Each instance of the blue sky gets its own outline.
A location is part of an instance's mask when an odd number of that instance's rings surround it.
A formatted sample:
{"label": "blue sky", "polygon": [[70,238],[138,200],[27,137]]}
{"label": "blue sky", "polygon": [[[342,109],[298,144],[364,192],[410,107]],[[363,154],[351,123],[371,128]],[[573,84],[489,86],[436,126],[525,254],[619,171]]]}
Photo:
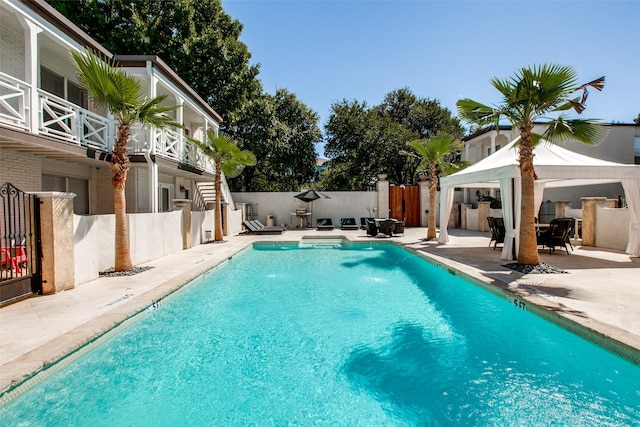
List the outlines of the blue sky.
{"label": "blue sky", "polygon": [[407,86],[418,97],[435,99],[454,113],[456,100],[466,97],[488,104],[498,103],[501,97],[489,82],[492,77],[511,77],[520,67],[543,63],[556,63],[573,66],[577,70],[581,84],[605,74],[606,84],[603,92],[591,91],[583,117],[601,119],[606,122],[631,123],[640,111],[640,1],[500,1],[296,0],[222,0],[225,12],[245,25],[240,39],[252,54],[251,64],[261,63],[260,79],[266,92],[273,94],[277,88],[286,88],[319,114],[322,127],[330,114],[331,105],[343,99],[365,101],[371,106],[380,103],[388,92]]}

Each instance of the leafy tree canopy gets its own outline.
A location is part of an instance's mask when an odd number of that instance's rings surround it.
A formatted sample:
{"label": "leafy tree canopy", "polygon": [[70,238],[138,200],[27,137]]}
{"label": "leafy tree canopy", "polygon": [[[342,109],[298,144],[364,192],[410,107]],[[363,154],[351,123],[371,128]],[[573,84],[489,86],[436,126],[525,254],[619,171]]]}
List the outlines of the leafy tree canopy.
{"label": "leafy tree canopy", "polygon": [[399,153],[405,150],[409,141],[431,137],[441,133],[446,133],[456,138],[461,137],[464,130],[457,119],[437,101],[417,97],[407,87],[388,93],[380,105],[371,107],[364,102],[343,100],[332,105],[332,112],[325,126],[325,155],[333,159],[319,185],[321,188],[337,190],[368,189],[374,185],[377,173],[386,172],[392,184],[411,184],[417,179],[418,162]]}

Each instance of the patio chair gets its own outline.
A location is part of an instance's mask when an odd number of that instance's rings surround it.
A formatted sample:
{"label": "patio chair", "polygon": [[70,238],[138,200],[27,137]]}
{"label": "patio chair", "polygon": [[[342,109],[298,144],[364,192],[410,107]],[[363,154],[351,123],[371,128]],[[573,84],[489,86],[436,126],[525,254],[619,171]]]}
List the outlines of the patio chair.
{"label": "patio chair", "polygon": [[367,236],[376,237],[378,234],[378,227],[376,221],[372,219],[366,219],[366,228]]}
{"label": "patio chair", "polygon": [[406,219],[401,220],[403,221],[396,221],[395,226],[393,231],[393,235],[395,235],[404,234],[405,226],[405,221]]}
{"label": "patio chair", "polygon": [[378,237],[391,237],[395,228],[396,224],[396,221],[392,219],[387,219],[379,222],[378,229]]}
{"label": "patio chair", "polygon": [[317,225],[316,229],[319,230],[333,230],[334,228],[331,218],[321,218],[317,219]]}
{"label": "patio chair", "polygon": [[340,229],[343,230],[357,230],[360,228],[359,227],[356,223],[355,218],[341,218],[341,224]]}
{"label": "patio chair", "polygon": [[505,231],[504,222],[503,218],[491,217],[487,217],[488,222],[491,235],[491,239],[489,245],[490,247],[492,242],[494,242],[494,251],[498,244],[504,244],[505,235]]}
{"label": "patio chair", "polygon": [[567,243],[573,248],[569,240],[570,233],[574,220],[571,218],[556,218],[550,221],[549,227],[538,233],[537,240],[538,245],[549,248],[549,253],[551,254],[555,252],[555,247],[557,246],[565,248],[567,254],[569,254]]}
{"label": "patio chair", "polygon": [[360,228],[363,230],[367,230],[367,220],[374,221],[374,218],[372,217],[360,217]]}

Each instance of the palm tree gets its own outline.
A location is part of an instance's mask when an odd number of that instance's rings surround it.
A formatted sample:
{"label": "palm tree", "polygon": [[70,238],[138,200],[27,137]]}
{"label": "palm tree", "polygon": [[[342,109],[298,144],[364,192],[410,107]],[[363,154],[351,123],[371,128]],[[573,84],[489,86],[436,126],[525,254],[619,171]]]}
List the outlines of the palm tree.
{"label": "palm tree", "polygon": [[[563,112],[572,109],[578,114],[584,112],[589,86],[601,91],[604,86],[604,76],[582,85],[577,85],[577,75],[573,67],[551,64],[546,64],[522,69],[509,79],[491,78],[491,83],[502,95],[502,102],[498,106],[490,107],[469,99],[462,99],[457,102],[458,113],[462,118],[482,126],[489,125],[497,126],[502,118],[508,119],[520,131],[519,152],[519,164],[521,176],[521,192],[522,196],[518,259],[519,264],[535,265],[539,263],[535,230],[534,183],[536,176],[533,163],[533,149],[543,139],[555,143],[570,139],[592,144],[598,142],[603,135],[596,119],[571,119]],[[535,123],[543,123],[548,126],[542,135],[531,132]],[[581,96],[573,98],[575,92],[582,92]]]}
{"label": "palm tree", "polygon": [[207,130],[208,141],[202,142],[192,138],[187,138],[202,149],[204,154],[213,160],[215,165],[215,214],[214,241],[219,241],[223,240],[223,235],[221,211],[221,201],[222,173],[231,178],[240,174],[245,166],[254,166],[256,163],[256,158],[254,154],[249,151],[240,149],[234,139],[226,133],[220,132],[217,136],[213,131]]}
{"label": "palm tree", "polygon": [[[426,172],[429,191],[429,209],[427,235],[428,239],[436,239],[436,195],[438,184],[439,176],[444,176],[462,169],[466,166],[466,162],[455,160],[455,153],[462,149],[462,144],[457,140],[451,137],[445,136],[441,136],[432,139],[411,141],[407,144],[416,152],[416,156],[421,160],[418,169]],[[442,221],[446,220],[441,218]]]}
{"label": "palm tree", "polygon": [[147,99],[139,83],[115,64],[113,60],[103,60],[91,53],[83,54],[71,51],[72,60],[78,70],[80,82],[84,85],[93,101],[114,116],[118,123],[115,142],[109,166],[112,173],[112,185],[114,189],[115,233],[115,271],[126,271],[133,268],[131,259],[126,221],[126,209],[125,186],[130,163],[127,153],[127,145],[130,135],[131,125],[138,124],[162,129],[171,126],[180,127],[166,112],[179,108],[179,106],[160,106],[161,102],[165,99],[166,95]]}

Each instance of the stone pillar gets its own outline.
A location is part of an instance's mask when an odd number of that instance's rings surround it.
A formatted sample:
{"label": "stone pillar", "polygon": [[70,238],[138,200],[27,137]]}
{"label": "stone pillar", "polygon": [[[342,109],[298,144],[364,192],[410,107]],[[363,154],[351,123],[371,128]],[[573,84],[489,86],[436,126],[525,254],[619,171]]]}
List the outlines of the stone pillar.
{"label": "stone pillar", "polygon": [[376,189],[378,194],[377,207],[377,218],[389,218],[389,198],[390,194],[389,189],[389,182],[386,174],[378,174],[378,180],[376,184]]}
{"label": "stone pillar", "polygon": [[429,184],[426,180],[426,175],[423,180],[422,175],[418,184],[419,188],[420,206],[420,227],[427,227],[428,223],[429,197]]}
{"label": "stone pillar", "polygon": [[52,294],[74,288],[75,284],[73,200],[77,195],[73,193],[47,192],[45,193],[36,193],[40,200],[40,218],[42,257],[42,288],[44,294]]}
{"label": "stone pillar", "polygon": [[241,222],[244,223],[244,222],[247,218],[246,211],[246,203],[235,203],[236,209],[241,211]]}
{"label": "stone pillar", "polygon": [[489,231],[488,221],[487,219],[490,215],[490,201],[485,201],[483,202],[478,202],[478,231],[485,232]]}
{"label": "stone pillar", "polygon": [[227,202],[221,202],[221,210],[222,220],[223,232],[223,236],[228,236],[229,234],[229,203]]}
{"label": "stone pillar", "polygon": [[605,202],[605,207],[610,208],[618,208],[618,200],[616,199],[606,199]]}
{"label": "stone pillar", "polygon": [[596,212],[599,207],[604,207],[606,198],[604,197],[591,197],[587,198],[582,198],[582,246],[596,246],[595,226],[596,218]]}
{"label": "stone pillar", "polygon": [[467,229],[467,210],[473,207],[471,203],[462,203],[461,206],[461,221],[460,228],[463,229]]}
{"label": "stone pillar", "polygon": [[182,231],[183,249],[188,249],[192,247],[191,238],[191,200],[185,199],[174,199],[173,201],[174,209],[178,210],[182,210]]}
{"label": "stone pillar", "polygon": [[568,201],[556,201],[555,204],[555,218],[562,218],[566,217],[565,210],[566,207],[570,207],[572,202]]}
{"label": "stone pillar", "polygon": [[461,204],[457,202],[455,202],[452,206],[451,213],[449,218],[448,227],[450,229],[455,228],[459,228],[459,219]]}

